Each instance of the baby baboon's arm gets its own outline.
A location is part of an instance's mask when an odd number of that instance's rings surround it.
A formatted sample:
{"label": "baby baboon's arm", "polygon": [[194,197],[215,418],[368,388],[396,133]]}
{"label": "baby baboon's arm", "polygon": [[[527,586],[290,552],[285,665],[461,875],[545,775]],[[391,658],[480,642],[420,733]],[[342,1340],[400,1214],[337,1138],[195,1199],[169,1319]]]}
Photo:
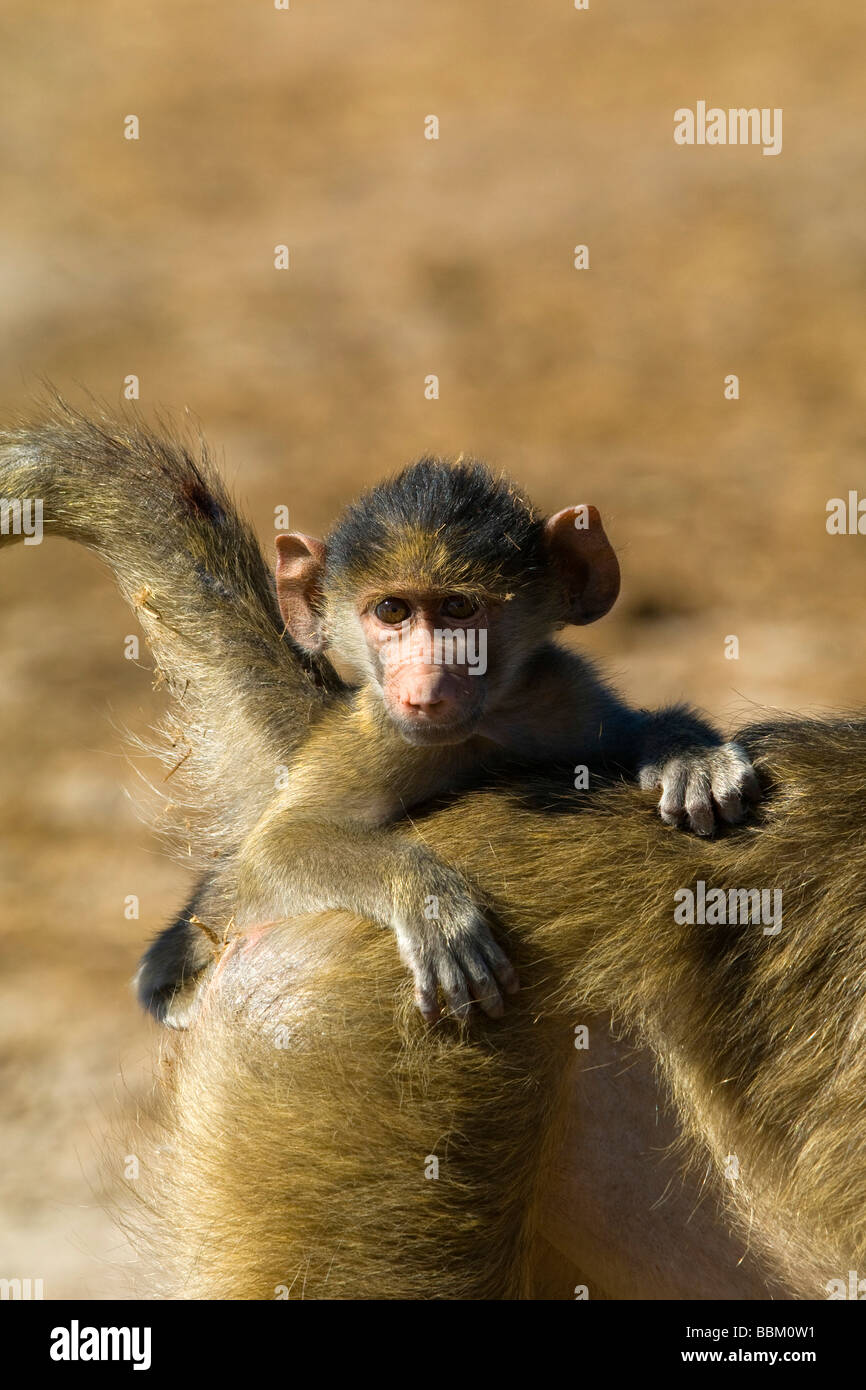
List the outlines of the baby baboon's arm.
{"label": "baby baboon's arm", "polygon": [[761,799],[760,787],[748,754],[739,744],[726,741],[710,723],[686,705],[670,706],[657,711],[629,710],[614,699],[600,743],[609,763],[625,768],[646,790],[660,789],[659,814],[666,824],[711,837],[719,821],[733,825],[743,822],[751,805]]}
{"label": "baby baboon's arm", "polygon": [[661,789],[659,812],[665,824],[677,827],[686,826],[701,836],[713,836],[718,819],[734,826],[744,820],[751,805],[760,800],[762,793],[749,756],[738,743],[723,740],[712,727],[686,707],[678,706],[644,715],[637,762],[637,774],[640,785],[646,789]]}
{"label": "baby baboon's arm", "polygon": [[[248,847],[239,881],[240,896],[255,919],[255,903],[278,904],[282,916],[340,906],[394,930],[400,955],[414,977],[416,1004],[427,1021],[439,1018],[438,990],[453,1013],[464,1017],[475,999],[492,1018],[503,1014],[502,993],[517,992],[517,977],[463,877],[423,846],[389,833],[281,814],[256,833],[254,846]],[[283,870],[277,878],[273,870],[278,863]]]}

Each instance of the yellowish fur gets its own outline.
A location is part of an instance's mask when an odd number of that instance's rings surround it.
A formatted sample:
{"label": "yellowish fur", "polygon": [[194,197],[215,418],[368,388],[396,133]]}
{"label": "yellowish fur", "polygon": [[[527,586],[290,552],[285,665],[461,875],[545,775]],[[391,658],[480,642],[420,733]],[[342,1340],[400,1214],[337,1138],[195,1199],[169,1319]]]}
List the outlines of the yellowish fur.
{"label": "yellowish fur", "polygon": [[[682,1126],[683,1161],[709,1160],[731,1221],[751,1230],[751,1243],[796,1294],[818,1297],[826,1281],[866,1264],[864,985],[866,981],[866,850],[856,809],[866,780],[866,724],[841,722],[783,723],[743,736],[771,785],[761,824],[707,842],[672,834],[659,825],[644,794],[622,785],[575,797],[544,784],[480,793],[419,823],[418,834],[472,877],[500,912],[524,985],[500,1023],[477,1018],[462,1032],[446,1021],[429,1033],[412,1013],[408,985],[386,938],[365,924],[334,912],[263,931],[228,954],[197,1028],[177,1044],[159,1089],[168,1146],[151,1176],[163,1265],[170,1256],[169,1289],[186,1297],[291,1297],[476,1298],[525,1296],[532,1288],[539,1204],[561,1122],[574,1023],[589,1009],[610,1009],[623,1032],[653,1048]],[[760,926],[676,926],[674,892],[702,877],[709,886],[782,888],[785,920],[779,936],[764,936]],[[724,1165],[731,1153],[739,1159],[739,1181],[723,1182]],[[440,1160],[439,1180],[424,1177],[429,1154]]]}

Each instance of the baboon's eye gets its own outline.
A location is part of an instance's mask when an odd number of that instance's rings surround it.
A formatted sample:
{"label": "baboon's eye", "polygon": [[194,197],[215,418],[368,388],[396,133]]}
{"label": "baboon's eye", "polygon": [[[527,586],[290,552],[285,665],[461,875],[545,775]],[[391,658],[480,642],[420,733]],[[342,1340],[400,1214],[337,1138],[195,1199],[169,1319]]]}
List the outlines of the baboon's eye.
{"label": "baboon's eye", "polygon": [[382,600],[375,608],[375,615],[381,622],[392,625],[402,624],[410,615],[409,605],[402,599],[394,597],[389,597]]}
{"label": "baboon's eye", "polygon": [[447,597],[442,603],[441,611],[444,616],[458,620],[467,620],[477,612],[478,606],[472,599],[464,595],[455,594]]}

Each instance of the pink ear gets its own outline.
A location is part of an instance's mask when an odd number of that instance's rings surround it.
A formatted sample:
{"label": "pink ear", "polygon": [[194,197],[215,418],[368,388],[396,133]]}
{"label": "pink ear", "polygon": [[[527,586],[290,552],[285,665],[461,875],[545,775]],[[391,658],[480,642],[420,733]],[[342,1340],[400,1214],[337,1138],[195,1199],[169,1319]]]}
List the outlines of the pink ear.
{"label": "pink ear", "polygon": [[325,568],[326,548],[321,540],[297,533],[276,536],[277,561],[275,573],[278,604],[287,630],[296,641],[310,653],[322,652],[324,646],[320,616],[317,610]]}
{"label": "pink ear", "polygon": [[546,522],[545,529],[549,551],[565,584],[567,597],[565,621],[582,626],[595,621],[609,611],[618,596],[620,587],[620,573],[618,561],[603,528],[598,510],[590,505],[569,507],[554,515]]}

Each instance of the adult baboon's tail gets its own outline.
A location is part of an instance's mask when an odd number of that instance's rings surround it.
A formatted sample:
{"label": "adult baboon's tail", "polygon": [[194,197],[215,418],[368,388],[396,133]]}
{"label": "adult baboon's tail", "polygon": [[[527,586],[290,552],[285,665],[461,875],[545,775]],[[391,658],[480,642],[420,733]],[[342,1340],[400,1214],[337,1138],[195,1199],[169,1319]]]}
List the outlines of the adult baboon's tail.
{"label": "adult baboon's tail", "polygon": [[248,820],[238,799],[248,798],[252,815],[262,792],[273,792],[275,766],[291,752],[335,679],[326,662],[312,663],[284,633],[269,571],[251,527],[239,515],[214,470],[202,441],[194,455],[183,440],[149,430],[140,421],[88,418],[55,399],[47,424],[0,433],[0,546],[43,534],[64,536],[97,552],[107,563],[144,630],[161,675],[175,701],[166,759],[184,759],[185,810],[206,807],[209,850],[231,842],[231,827]]}

